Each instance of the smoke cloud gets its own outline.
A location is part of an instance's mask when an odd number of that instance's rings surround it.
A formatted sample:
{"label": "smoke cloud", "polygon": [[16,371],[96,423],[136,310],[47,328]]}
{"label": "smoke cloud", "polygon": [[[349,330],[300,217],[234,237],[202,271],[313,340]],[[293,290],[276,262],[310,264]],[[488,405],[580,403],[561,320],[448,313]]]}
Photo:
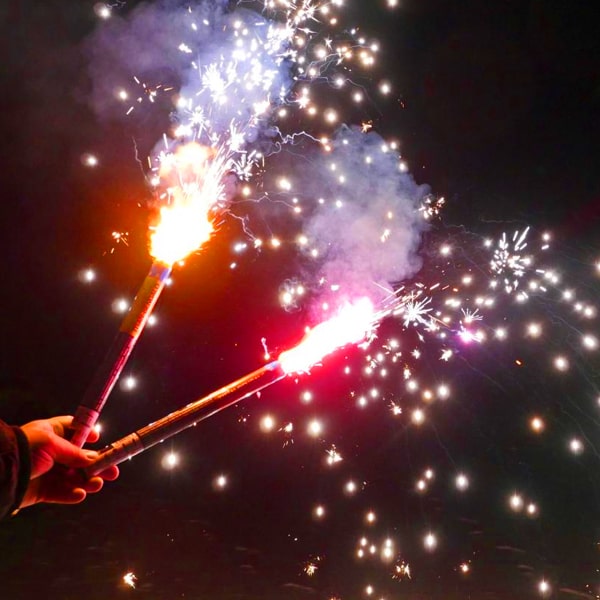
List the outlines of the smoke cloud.
{"label": "smoke cloud", "polygon": [[311,250],[316,249],[321,259],[318,273],[328,288],[339,286],[342,294],[350,296],[365,295],[374,299],[380,298],[392,289],[392,285],[415,274],[422,264],[417,251],[426,224],[418,210],[421,202],[429,192],[428,186],[418,185],[410,175],[402,171],[398,154],[376,132],[362,133],[358,127],[342,127],[332,142],[332,152],[303,171],[303,188],[308,189],[318,201],[314,212],[304,224],[303,231],[308,238]]}
{"label": "smoke cloud", "polygon": [[[167,88],[172,106],[172,119],[176,122],[193,121],[197,126],[194,133],[197,139],[199,128],[207,132],[206,144],[214,143],[215,137],[227,134],[233,123],[243,134],[245,142],[254,142],[261,131],[267,131],[272,108],[285,101],[294,81],[289,34],[286,24],[273,21],[254,11],[242,8],[228,11],[226,1],[207,0],[191,4],[170,0],[141,4],[123,17],[116,15],[103,24],[90,38],[86,46],[92,83],[92,105],[99,116],[124,118],[131,104],[135,110],[142,110],[141,105],[151,103]],[[270,105],[256,118],[257,107],[263,103]],[[117,96],[122,89],[129,93],[126,102]],[[157,95],[152,98],[152,91],[158,87]]]}
{"label": "smoke cloud", "polygon": [[[204,1],[187,8],[178,2],[164,0],[139,6],[123,18],[115,17],[92,36],[87,46],[93,82],[93,104],[100,115],[114,116],[116,107],[124,117],[123,105],[115,101],[115,91],[136,76],[141,81],[174,81],[181,95],[192,99],[187,105],[172,109],[174,120],[203,122],[188,135],[203,144],[217,146],[241,134],[237,150],[244,153],[259,148],[266,155],[265,148],[277,134],[268,118],[274,107],[286,101],[294,83],[294,68],[284,24],[276,24],[258,13],[245,9],[227,10],[227,2]],[[319,257],[311,278],[320,280],[327,293],[340,291],[347,298],[364,294],[376,300],[387,294],[394,284],[415,274],[421,266],[418,249],[425,222],[417,209],[429,190],[400,169],[400,156],[375,132],[364,133],[358,128],[345,126],[338,131],[331,143],[331,152],[325,153],[300,148],[306,160],[293,162],[290,175],[301,182],[303,194],[318,201],[303,223],[302,229],[309,241],[307,247]],[[234,60],[241,41],[248,40],[252,59]],[[257,118],[256,105],[266,100],[271,108]],[[271,157],[272,167],[284,157]],[[248,37],[242,34],[245,29],[252,33]],[[237,127],[232,135],[232,122]]]}

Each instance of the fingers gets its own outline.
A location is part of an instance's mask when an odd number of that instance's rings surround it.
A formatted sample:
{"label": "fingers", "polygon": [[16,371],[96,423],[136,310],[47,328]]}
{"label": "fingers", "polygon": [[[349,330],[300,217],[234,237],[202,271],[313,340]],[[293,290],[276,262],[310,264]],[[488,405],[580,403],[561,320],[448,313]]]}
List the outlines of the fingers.
{"label": "fingers", "polygon": [[[73,430],[73,421],[74,417],[70,415],[62,415],[61,416],[53,417],[47,420],[55,433],[58,437],[66,438],[68,431]],[[89,432],[85,443],[94,443],[98,441],[99,437],[99,432],[93,427]]]}
{"label": "fingers", "polygon": [[[72,426],[73,419],[69,414],[44,420],[35,421],[22,426],[30,444],[32,465],[30,482],[21,506],[27,506],[40,502],[71,504],[82,502],[88,493],[95,493],[101,490],[105,480],[112,481],[118,477],[119,469],[115,466],[109,467],[96,476],[86,480],[79,469],[90,466],[99,454],[95,451],[80,449],[64,437]],[[98,440],[98,432],[94,430],[88,436],[87,441],[94,442]]]}
{"label": "fingers", "polygon": [[55,462],[68,467],[79,468],[87,466],[97,457],[98,453],[91,450],[83,450],[72,444],[67,440],[61,437],[55,436],[52,442],[51,452]]}
{"label": "fingers", "polygon": [[79,481],[80,486],[74,487],[66,480],[62,481],[55,481],[50,485],[44,487],[42,501],[50,503],[71,504],[76,504],[81,502],[86,498],[87,494],[91,494],[99,492],[102,488],[104,484],[104,480],[100,477],[96,476],[84,482],[83,484]]}
{"label": "fingers", "polygon": [[113,481],[117,479],[119,475],[119,469],[116,465],[107,468],[96,476],[106,481]]}
{"label": "fingers", "polygon": [[88,494],[98,493],[103,487],[105,480],[114,480],[118,475],[117,467],[111,467],[99,475],[86,480],[81,473],[72,469],[56,468],[35,480],[31,481],[21,507],[41,502],[65,504],[76,504],[82,502]]}
{"label": "fingers", "polygon": [[56,435],[65,439],[67,430],[72,428],[73,416],[69,415],[63,415],[59,416],[53,417],[47,420]]}
{"label": "fingers", "polygon": [[20,506],[22,508],[38,503],[44,502],[49,503],[76,504],[83,501],[86,496],[86,490],[81,487],[81,481],[73,482],[68,479],[69,475],[66,470],[61,469],[59,473],[57,469],[31,481]]}
{"label": "fingers", "polygon": [[98,441],[99,437],[99,432],[94,428],[92,428],[89,433],[86,440],[86,443],[94,443]]}
{"label": "fingers", "polygon": [[72,489],[56,490],[54,492],[47,495],[40,501],[48,503],[71,504],[77,504],[82,502],[86,497],[86,491],[81,488],[76,488]]}

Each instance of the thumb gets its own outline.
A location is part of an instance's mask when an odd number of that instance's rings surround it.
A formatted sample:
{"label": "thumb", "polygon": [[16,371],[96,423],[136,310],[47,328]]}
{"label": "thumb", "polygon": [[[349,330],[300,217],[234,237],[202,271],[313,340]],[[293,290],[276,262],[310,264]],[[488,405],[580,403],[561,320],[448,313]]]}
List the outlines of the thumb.
{"label": "thumb", "polygon": [[55,462],[68,467],[78,468],[87,466],[97,457],[98,453],[94,451],[81,449],[64,438],[54,435],[52,441],[52,453]]}

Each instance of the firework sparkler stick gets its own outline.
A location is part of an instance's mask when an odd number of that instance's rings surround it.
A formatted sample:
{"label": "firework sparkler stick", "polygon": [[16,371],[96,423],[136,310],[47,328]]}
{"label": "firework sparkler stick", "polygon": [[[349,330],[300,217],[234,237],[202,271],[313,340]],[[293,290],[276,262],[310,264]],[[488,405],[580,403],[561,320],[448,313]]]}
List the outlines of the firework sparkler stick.
{"label": "firework sparkler stick", "polygon": [[160,209],[160,221],[153,229],[150,239],[150,252],[154,259],[152,266],[137,295],[130,310],[122,323],[118,334],[96,374],[76,412],[73,423],[75,431],[72,442],[80,447],[84,444],[91,429],[95,424],[140,335],[143,330],[171,272],[172,266],[208,241],[213,231],[212,220],[216,203],[220,196],[223,164],[221,160],[215,159],[213,151],[192,143],[181,147],[161,166],[160,175],[166,184],[173,183],[166,193],[167,204]]}
{"label": "firework sparkler stick", "polygon": [[374,322],[373,307],[369,301],[364,299],[353,305],[348,305],[335,317],[318,325],[307,333],[306,337],[295,347],[280,354],[279,358],[245,376],[132,433],[113,443],[103,450],[96,462],[86,469],[86,475],[92,477],[112,465],[116,465],[134,456],[158,443],[262,390],[289,375],[307,371],[324,357],[342,346],[362,342],[372,329]]}
{"label": "firework sparkler stick", "polygon": [[112,465],[116,465],[167,439],[252,395],[262,390],[285,377],[286,375],[278,361],[272,361],[266,365],[206,396],[201,398],[174,412],[130,434],[111,444],[101,452],[100,456],[92,466],[86,469],[86,474],[90,477],[95,475]]}
{"label": "firework sparkler stick", "polygon": [[136,343],[145,326],[171,272],[171,265],[159,261],[155,261],[141,286],[130,310],[123,320],[118,333],[85,393],[84,397],[75,414],[73,422],[74,433],[71,442],[82,448],[90,431],[94,426]]}

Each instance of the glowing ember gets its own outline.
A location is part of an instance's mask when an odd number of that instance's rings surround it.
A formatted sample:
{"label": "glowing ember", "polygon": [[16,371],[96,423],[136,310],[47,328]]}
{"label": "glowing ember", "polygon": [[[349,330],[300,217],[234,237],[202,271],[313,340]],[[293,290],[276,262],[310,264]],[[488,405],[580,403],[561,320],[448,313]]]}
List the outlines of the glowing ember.
{"label": "glowing ember", "polygon": [[132,588],[136,588],[136,584],[137,578],[133,572],[128,572],[123,576],[123,580],[124,584]]}
{"label": "glowing ember", "polygon": [[424,539],[424,545],[427,550],[432,551],[436,549],[438,542],[436,536],[432,533],[427,533]]}

